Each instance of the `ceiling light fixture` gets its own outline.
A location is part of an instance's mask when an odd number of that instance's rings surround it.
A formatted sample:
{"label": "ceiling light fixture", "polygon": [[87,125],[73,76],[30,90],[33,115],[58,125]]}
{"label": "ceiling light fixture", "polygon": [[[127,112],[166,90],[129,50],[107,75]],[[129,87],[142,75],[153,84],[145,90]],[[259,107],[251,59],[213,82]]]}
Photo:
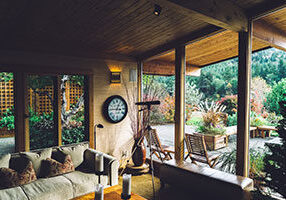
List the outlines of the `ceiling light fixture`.
{"label": "ceiling light fixture", "polygon": [[162,9],[160,5],[156,4],[154,6],[154,10],[153,14],[157,16],[159,16],[161,12]]}

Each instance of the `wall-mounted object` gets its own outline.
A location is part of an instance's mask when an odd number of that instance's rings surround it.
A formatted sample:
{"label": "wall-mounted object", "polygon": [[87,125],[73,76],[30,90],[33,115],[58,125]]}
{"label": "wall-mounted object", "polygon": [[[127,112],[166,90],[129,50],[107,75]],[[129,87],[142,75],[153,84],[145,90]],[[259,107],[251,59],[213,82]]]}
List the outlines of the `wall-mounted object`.
{"label": "wall-mounted object", "polygon": [[132,82],[136,82],[137,80],[137,70],[135,69],[130,69],[129,72],[129,81]]}
{"label": "wall-mounted object", "polygon": [[110,83],[121,83],[121,72],[111,72],[111,74]]}
{"label": "wall-mounted object", "polygon": [[103,113],[105,117],[109,122],[113,123],[117,123],[121,121],[126,117],[128,110],[127,104],[126,102],[121,96],[117,95],[112,95],[114,96],[111,96],[104,102],[103,107]]}

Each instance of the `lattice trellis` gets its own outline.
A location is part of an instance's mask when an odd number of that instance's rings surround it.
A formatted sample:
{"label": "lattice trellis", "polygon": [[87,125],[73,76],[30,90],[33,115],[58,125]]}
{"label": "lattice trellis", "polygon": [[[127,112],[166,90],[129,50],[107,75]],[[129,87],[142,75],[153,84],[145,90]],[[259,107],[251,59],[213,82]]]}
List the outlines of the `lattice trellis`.
{"label": "lattice trellis", "polygon": [[[47,95],[39,95],[39,93],[35,92],[31,89],[29,89],[29,95],[28,99],[30,108],[34,110],[36,112],[40,114],[44,112],[49,114],[52,110],[52,105],[51,101]],[[8,82],[0,81],[0,114],[2,114],[9,108],[13,107],[14,103],[13,85],[13,81],[12,80]],[[83,93],[83,87],[78,85],[74,83],[67,83],[66,88],[67,105],[67,109],[69,109],[71,105],[76,103]],[[39,92],[48,92],[48,93],[51,97],[53,100],[53,86],[48,86],[42,89],[39,89]]]}
{"label": "lattice trellis", "polygon": [[12,80],[8,82],[2,81],[0,81],[0,114],[4,113],[9,108],[13,107],[14,103],[13,85],[13,81]]}

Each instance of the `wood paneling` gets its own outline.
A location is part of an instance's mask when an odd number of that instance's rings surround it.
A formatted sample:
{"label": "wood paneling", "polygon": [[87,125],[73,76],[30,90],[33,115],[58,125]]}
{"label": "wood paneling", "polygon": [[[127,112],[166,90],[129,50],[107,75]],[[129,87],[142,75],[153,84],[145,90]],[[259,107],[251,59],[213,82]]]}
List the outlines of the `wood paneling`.
{"label": "wood paneling", "polygon": [[[224,60],[238,56],[238,33],[230,31],[225,31],[202,40],[190,44],[186,46],[186,59],[187,65],[202,67],[219,61]],[[174,51],[173,51],[153,59],[159,61],[174,62],[175,55]],[[265,48],[269,46],[269,44],[255,38],[253,40],[253,51]]]}
{"label": "wood paneling", "polygon": [[178,10],[180,12],[189,14],[191,16],[195,16],[200,19],[208,23],[227,29],[235,31],[243,31],[247,30],[247,18],[245,14],[241,8],[236,4],[227,0],[199,0],[201,1],[193,0],[187,0],[189,1],[183,0],[157,0],[161,6],[166,4],[171,8]]}
{"label": "wood paneling", "polygon": [[286,31],[286,8],[283,9],[272,14],[268,16],[262,18],[263,21],[268,24],[280,30],[285,33]]}

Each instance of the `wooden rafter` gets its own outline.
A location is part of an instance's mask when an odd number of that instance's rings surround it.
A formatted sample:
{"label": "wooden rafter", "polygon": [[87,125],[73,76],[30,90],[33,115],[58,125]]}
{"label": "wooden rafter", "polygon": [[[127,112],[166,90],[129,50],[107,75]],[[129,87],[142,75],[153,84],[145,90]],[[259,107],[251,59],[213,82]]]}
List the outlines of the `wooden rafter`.
{"label": "wooden rafter", "polygon": [[252,19],[257,19],[265,16],[277,11],[286,7],[286,1],[284,0],[272,0],[270,1],[265,1],[265,3],[259,4],[254,7],[250,8],[246,11],[247,16]]}
{"label": "wooden rafter", "polygon": [[230,1],[226,0],[199,0],[201,1],[195,0],[155,0],[155,2],[162,6],[162,8],[166,7],[169,9],[175,9],[177,12],[184,13],[189,16],[196,17],[210,24],[227,29],[235,31],[247,31],[247,24],[248,20],[246,15],[241,8],[234,3]]}
{"label": "wooden rafter", "polygon": [[[154,61],[150,61],[146,63],[144,63],[143,73],[145,74],[154,75],[161,75],[166,76],[171,75],[175,75],[175,64],[170,62]],[[186,64],[186,75],[193,76],[200,76],[201,69],[197,66],[189,65],[191,64]]]}
{"label": "wooden rafter", "polygon": [[253,36],[270,44],[270,46],[280,49],[286,50],[286,33],[262,20],[257,20],[253,25]]}

